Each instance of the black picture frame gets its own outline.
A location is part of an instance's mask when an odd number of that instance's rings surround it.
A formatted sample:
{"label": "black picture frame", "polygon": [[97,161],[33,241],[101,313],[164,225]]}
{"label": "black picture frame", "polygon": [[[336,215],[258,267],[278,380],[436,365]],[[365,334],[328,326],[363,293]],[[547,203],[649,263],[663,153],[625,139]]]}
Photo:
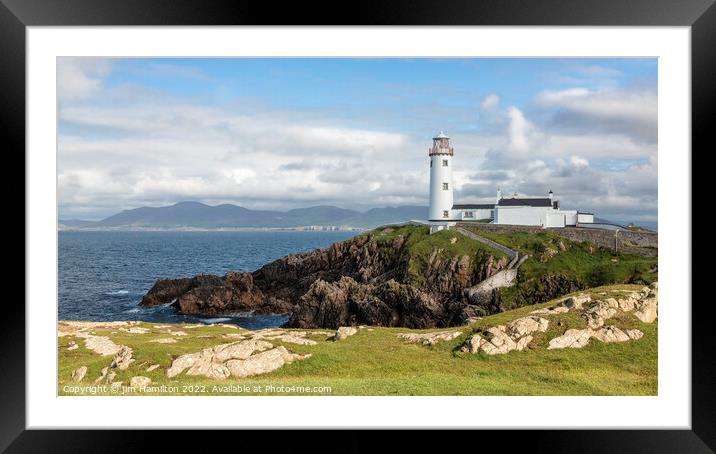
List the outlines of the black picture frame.
{"label": "black picture frame", "polygon": [[[86,26],[265,25],[428,25],[451,26],[475,25],[566,26],[691,26],[692,98],[692,150],[714,151],[712,135],[716,89],[716,7],[713,0],[469,0],[450,1],[406,0],[369,1],[358,3],[326,2],[263,2],[239,0],[230,2],[182,0],[0,0],[0,123],[6,156],[21,156],[25,150],[25,94],[26,26]],[[714,314],[713,301],[691,302],[692,295],[685,295],[684,304],[692,305],[692,430],[516,431],[510,434],[493,431],[466,434],[446,435],[414,431],[394,438],[401,451],[425,445],[426,440],[462,440],[481,450],[495,442],[511,451],[525,449],[558,452],[713,452],[716,448],[716,389],[714,375],[714,339],[709,330]],[[207,439],[207,434],[182,432],[181,436],[155,431],[59,431],[25,430],[25,307],[19,304],[5,304],[1,342],[3,363],[0,367],[0,448],[9,452],[115,452],[146,448],[155,441],[167,449],[172,444],[184,444],[187,439]],[[328,444],[323,436],[306,438],[295,434],[257,435],[270,438],[272,450],[285,449],[291,451],[303,444],[312,449],[319,448],[364,451],[372,448],[377,441],[364,432],[332,432],[335,442]],[[237,435],[226,431],[210,436],[212,445],[218,446],[225,440],[237,441]],[[695,283],[704,271],[694,270]]]}

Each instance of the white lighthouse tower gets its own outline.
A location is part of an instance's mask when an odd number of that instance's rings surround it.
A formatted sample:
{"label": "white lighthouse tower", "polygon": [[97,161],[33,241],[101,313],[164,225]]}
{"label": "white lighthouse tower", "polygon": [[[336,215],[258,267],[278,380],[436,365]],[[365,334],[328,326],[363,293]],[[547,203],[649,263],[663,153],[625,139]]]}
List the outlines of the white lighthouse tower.
{"label": "white lighthouse tower", "polygon": [[443,228],[447,228],[452,217],[453,197],[452,164],[452,159],[454,151],[450,145],[449,138],[442,131],[437,136],[433,138],[433,146],[429,149],[430,165],[430,190],[429,221],[435,224],[436,228],[430,230],[439,230]]}

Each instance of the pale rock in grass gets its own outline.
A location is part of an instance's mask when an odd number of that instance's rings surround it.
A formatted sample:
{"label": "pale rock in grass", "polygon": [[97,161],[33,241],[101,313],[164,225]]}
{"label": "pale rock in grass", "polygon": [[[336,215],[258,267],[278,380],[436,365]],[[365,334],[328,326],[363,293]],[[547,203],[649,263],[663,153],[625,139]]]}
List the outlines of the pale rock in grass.
{"label": "pale rock in grass", "polygon": [[146,370],[146,372],[150,372],[154,370],[155,370],[161,366],[158,364],[152,364],[154,365],[150,365]]}
{"label": "pale rock in grass", "polygon": [[465,352],[473,353],[478,353],[481,345],[486,341],[478,334],[474,334],[467,339],[461,350]]}
{"label": "pale rock in grass", "polygon": [[286,334],[286,331],[277,329],[261,329],[263,330],[258,330],[251,333],[251,337],[255,339],[268,338],[281,335]]}
{"label": "pale rock in grass", "polygon": [[586,294],[579,294],[565,299],[561,304],[571,310],[572,309],[581,310],[584,304],[592,301],[591,295]]}
{"label": "pale rock in grass", "polygon": [[614,298],[608,298],[603,301],[608,305],[609,308],[615,309],[619,309],[619,305],[618,301]]}
{"label": "pale rock in grass", "polygon": [[421,343],[424,345],[431,346],[441,341],[449,341],[461,335],[462,331],[440,331],[442,332],[420,333],[399,333],[398,336],[403,339],[411,343]]}
{"label": "pale rock in grass", "polygon": [[105,336],[98,336],[80,332],[75,335],[84,339],[86,348],[91,350],[103,356],[107,356],[116,355],[119,351],[121,346],[116,344],[107,337]]}
{"label": "pale rock in grass", "polygon": [[658,290],[658,282],[653,282],[649,287],[654,290]]}
{"label": "pale rock in grass", "polygon": [[230,372],[223,363],[228,360],[245,359],[249,358],[253,353],[263,351],[273,347],[271,343],[261,340],[253,339],[227,344],[223,344],[212,347],[206,348],[200,352],[191,353],[180,356],[173,361],[171,366],[167,371],[167,376],[171,378],[179,374],[188,368],[187,374],[205,376],[209,378],[220,379],[229,378]]}
{"label": "pale rock in grass", "polygon": [[602,342],[608,343],[629,341],[630,337],[623,331],[615,326],[607,326],[597,330],[592,333],[592,337]]}
{"label": "pale rock in grass", "polygon": [[271,372],[280,368],[285,364],[295,360],[308,358],[311,355],[300,355],[290,352],[282,346],[270,350],[255,354],[244,360],[230,360],[226,362],[226,366],[230,372],[232,376],[241,378]]}
{"label": "pale rock in grass", "polygon": [[81,366],[73,371],[72,374],[72,381],[77,382],[79,382],[83,380],[88,370],[87,366]]}
{"label": "pale rock in grass", "polygon": [[151,329],[140,327],[131,327],[129,328],[120,328],[120,331],[122,331],[126,332],[130,334],[145,334],[151,331],[149,330]]}
{"label": "pale rock in grass", "polygon": [[581,348],[587,345],[591,336],[592,330],[588,328],[583,330],[575,329],[569,329],[562,335],[549,341],[548,349],[577,348]]}
{"label": "pale rock in grass", "polygon": [[158,338],[160,339],[151,340],[150,342],[158,343],[163,344],[177,343],[177,340],[173,338]]}
{"label": "pale rock in grass", "polygon": [[525,349],[533,339],[533,336],[529,335],[523,337],[517,341],[516,348],[516,350],[521,351]]}
{"label": "pale rock in grass", "polygon": [[347,338],[348,337],[352,336],[358,332],[358,330],[354,327],[339,327],[333,337],[334,342],[335,341],[339,341]]}
{"label": "pale rock in grass", "polygon": [[271,343],[261,340],[246,340],[235,343],[217,345],[213,349],[213,361],[223,362],[232,359],[243,359],[247,358],[256,351],[263,351],[274,347]]}
{"label": "pale rock in grass", "polygon": [[635,340],[637,340],[643,337],[644,333],[637,329],[627,329],[626,332],[630,339]]}
{"label": "pale rock in grass", "polygon": [[209,361],[198,361],[187,371],[187,375],[198,376],[204,376],[213,379],[227,379],[230,375],[229,369],[223,364]]}
{"label": "pale rock in grass", "polygon": [[170,334],[174,336],[186,336],[189,334],[184,331],[179,330],[177,331],[169,331],[169,335]]}
{"label": "pale rock in grass", "polygon": [[112,382],[116,376],[116,372],[112,371],[109,370],[109,367],[105,367],[101,369],[101,373],[99,377],[96,379],[94,383],[97,384],[104,382],[105,383],[112,383]]}
{"label": "pale rock in grass", "polygon": [[135,376],[130,379],[130,387],[140,389],[144,388],[150,385],[152,381],[149,377],[141,376]]}
{"label": "pale rock in grass", "polygon": [[530,316],[522,317],[509,322],[506,326],[505,332],[514,340],[516,340],[524,336],[537,331],[544,332],[548,329],[549,324],[548,320],[531,314]]}
{"label": "pale rock in grass", "polygon": [[[609,303],[601,301],[597,301],[581,316],[586,320],[589,327],[593,329],[596,329],[604,325],[605,320],[609,319],[617,314],[617,310]],[[612,304],[618,305],[615,300]]]}
{"label": "pale rock in grass", "polygon": [[554,307],[548,308],[543,308],[532,311],[530,314],[536,314],[553,315],[565,313],[569,311],[569,308],[568,308],[564,306],[558,306]]}
{"label": "pale rock in grass", "polygon": [[270,339],[301,345],[316,345],[317,343],[316,341],[299,336],[294,335],[290,334],[284,334],[284,335],[273,337]]}
{"label": "pale rock in grass", "polygon": [[451,239],[450,237],[450,242],[451,244],[455,244],[457,242],[457,238],[456,237],[452,237]]}
{"label": "pale rock in grass", "polygon": [[194,365],[201,355],[201,352],[196,352],[182,355],[175,359],[169,369],[167,369],[167,375],[169,379],[179,374],[188,368]]}
{"label": "pale rock in grass", "polygon": [[153,328],[156,329],[164,329],[169,328],[172,326],[168,325],[153,325]]}
{"label": "pale rock in grass", "polygon": [[638,319],[645,323],[651,323],[657,318],[658,314],[658,302],[656,297],[648,297],[643,299],[640,303],[639,309],[633,313]]}
{"label": "pale rock in grass", "polygon": [[516,349],[517,345],[505,332],[495,327],[487,329],[486,339],[478,334],[473,335],[466,343],[466,349],[472,353],[474,353],[481,351],[489,355],[503,354]]}
{"label": "pale rock in grass", "polygon": [[68,344],[67,350],[71,351],[79,348],[79,346],[76,342],[72,341]]}
{"label": "pale rock in grass", "polygon": [[129,366],[134,360],[132,356],[134,351],[129,347],[125,346],[121,346],[119,350],[115,356],[110,366],[112,368],[117,368],[121,370],[126,370]]}
{"label": "pale rock in grass", "polygon": [[227,333],[222,335],[223,338],[232,339],[242,339],[246,337],[244,334],[238,333]]}
{"label": "pale rock in grass", "polygon": [[634,310],[638,303],[638,300],[634,298],[630,295],[629,297],[617,300],[619,309],[623,311],[624,312],[630,312]]}

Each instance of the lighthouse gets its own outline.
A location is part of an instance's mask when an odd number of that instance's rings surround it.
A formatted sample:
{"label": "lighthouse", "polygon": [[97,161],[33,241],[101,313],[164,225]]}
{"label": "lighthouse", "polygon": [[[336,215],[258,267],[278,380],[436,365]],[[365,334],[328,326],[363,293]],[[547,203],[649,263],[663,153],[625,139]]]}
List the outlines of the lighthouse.
{"label": "lighthouse", "polygon": [[452,165],[453,149],[450,145],[450,139],[441,131],[438,135],[434,137],[432,146],[429,150],[430,166],[430,189],[429,220],[433,222],[441,222],[450,221],[452,217],[453,197]]}

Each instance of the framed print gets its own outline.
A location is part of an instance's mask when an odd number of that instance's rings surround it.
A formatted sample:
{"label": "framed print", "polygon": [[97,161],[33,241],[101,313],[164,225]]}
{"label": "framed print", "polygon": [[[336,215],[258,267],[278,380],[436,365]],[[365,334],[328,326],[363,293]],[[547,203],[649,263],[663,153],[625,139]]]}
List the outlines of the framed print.
{"label": "framed print", "polygon": [[[371,4],[349,16],[316,16],[311,8],[280,9],[248,3],[208,6],[195,3],[2,2],[2,120],[10,150],[24,150],[26,169],[26,304],[7,304],[3,393],[3,446],[10,452],[69,450],[97,442],[122,451],[142,440],[163,440],[161,432],[118,432],[111,429],[483,429],[479,434],[498,441],[502,429],[516,429],[515,449],[545,442],[558,451],[711,451],[715,444],[709,305],[692,303],[692,149],[705,148],[714,96],[714,2],[543,2]],[[341,435],[357,450],[370,449],[359,431]],[[418,431],[408,444],[423,444]],[[290,436],[275,441],[290,448]]]}

